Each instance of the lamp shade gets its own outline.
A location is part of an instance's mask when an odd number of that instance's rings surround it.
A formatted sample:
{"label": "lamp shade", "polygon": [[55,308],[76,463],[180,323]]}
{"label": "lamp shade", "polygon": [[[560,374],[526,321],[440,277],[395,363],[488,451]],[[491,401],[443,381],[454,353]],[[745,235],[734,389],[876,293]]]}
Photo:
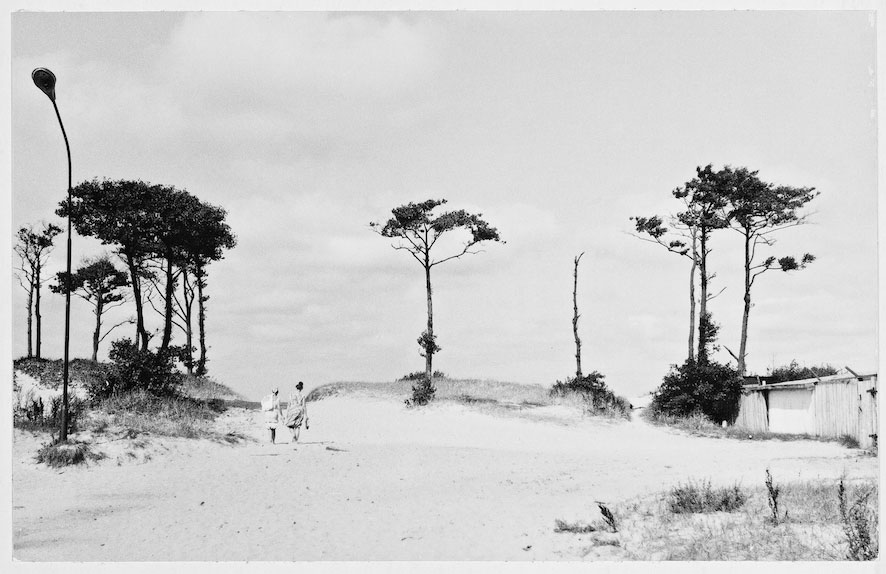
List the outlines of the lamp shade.
{"label": "lamp shade", "polygon": [[32,73],[32,78],[36,86],[47,95],[52,102],[55,102],[56,97],[55,94],[56,76],[49,70],[45,68],[35,68]]}

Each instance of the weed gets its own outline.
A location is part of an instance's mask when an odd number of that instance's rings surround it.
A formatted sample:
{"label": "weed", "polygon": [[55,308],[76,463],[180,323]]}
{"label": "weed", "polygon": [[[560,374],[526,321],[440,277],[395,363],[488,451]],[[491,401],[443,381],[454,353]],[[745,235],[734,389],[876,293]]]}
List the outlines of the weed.
{"label": "weed", "polygon": [[669,492],[669,507],[672,513],[679,514],[684,513],[731,512],[743,506],[746,501],[747,497],[738,485],[714,489],[708,480],[696,484],[691,481],[684,485],[678,485]]}
{"label": "weed", "polygon": [[780,516],[778,503],[779,495],[781,491],[780,487],[775,485],[769,469],[767,467],[765,483],[767,491],[767,498],[769,507],[772,515],[769,519],[773,525],[777,525],[781,522],[786,521],[788,517],[788,513],[786,510],[783,516]]}
{"label": "weed", "polygon": [[601,512],[604,522],[611,532],[615,533],[619,531],[618,530],[615,517],[611,510],[601,502],[597,502],[599,508]]}
{"label": "weed", "polygon": [[871,521],[869,517],[868,500],[874,489],[869,489],[857,496],[855,501],[850,507],[843,479],[841,479],[838,486],[839,511],[844,534],[848,543],[848,558],[857,561],[865,561],[877,559],[878,551],[876,540],[876,536],[871,536]]}

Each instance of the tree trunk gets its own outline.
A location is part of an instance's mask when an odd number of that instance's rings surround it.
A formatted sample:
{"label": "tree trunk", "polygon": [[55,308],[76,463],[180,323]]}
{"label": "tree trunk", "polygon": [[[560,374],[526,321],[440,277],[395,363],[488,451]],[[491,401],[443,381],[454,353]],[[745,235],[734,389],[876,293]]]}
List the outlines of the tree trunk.
{"label": "tree trunk", "polygon": [[689,298],[690,300],[690,320],[688,342],[688,360],[691,361],[695,358],[695,323],[696,309],[695,286],[694,280],[697,268],[697,239],[693,234],[692,243],[692,263],[690,273]]}
{"label": "tree trunk", "polygon": [[33,283],[29,281],[29,288],[27,304],[28,311],[27,320],[27,357],[32,359],[33,355],[33,304],[34,292]]}
{"label": "tree trunk", "polygon": [[40,293],[41,269],[40,262],[38,257],[36,265],[34,269],[35,279],[35,310],[36,332],[36,358],[41,360],[42,324],[42,320],[40,306]]}
{"label": "tree trunk", "polygon": [[187,269],[183,267],[182,272],[182,278],[183,300],[185,320],[186,350],[186,366],[188,375],[193,375],[193,352],[192,313],[193,293],[189,293],[189,289]]}
{"label": "tree trunk", "polygon": [[166,260],[166,271],[165,290],[164,325],[162,338],[160,348],[163,351],[167,350],[170,344],[172,335],[172,325],[173,299],[174,283],[172,257],[168,252]]}
{"label": "tree trunk", "polygon": [[144,323],[144,318],[139,275],[134,257],[127,254],[125,257],[131,278],[131,286],[136,309],[136,338],[135,342],[136,346],[140,346],[141,350],[147,350],[148,346],[148,338]]}
{"label": "tree trunk", "polygon": [[97,357],[100,340],[101,328],[101,318],[103,311],[104,300],[103,302],[104,293],[98,291],[96,298],[95,310],[96,322],[95,329],[93,335],[93,344],[92,361],[97,363]]}
{"label": "tree trunk", "polygon": [[698,331],[699,337],[698,344],[697,359],[699,364],[707,364],[707,322],[708,320],[706,308],[707,300],[707,288],[708,276],[706,267],[706,254],[707,230],[703,227],[700,228],[700,254],[699,261],[700,283],[699,312]]}
{"label": "tree trunk", "polygon": [[573,329],[576,348],[576,380],[582,380],[581,355],[581,342],[578,333],[578,321],[579,317],[577,303],[578,264],[583,253],[574,258],[574,281],[573,300],[574,306],[573,325]]}
{"label": "tree trunk", "polygon": [[425,262],[426,288],[427,302],[427,323],[428,345],[425,350],[426,366],[426,376],[429,384],[432,380],[432,362],[435,345],[433,330],[433,316],[432,293],[430,272],[431,268],[427,252]]}
{"label": "tree trunk", "polygon": [[741,336],[739,349],[737,369],[740,375],[744,375],[746,368],[746,352],[747,334],[749,314],[751,305],[751,272],[750,268],[751,264],[750,257],[751,238],[748,230],[745,230],[745,244],[744,267],[745,274],[744,285],[744,304],[741,331]]}
{"label": "tree trunk", "polygon": [[203,289],[205,285],[204,272],[202,266],[198,264],[195,270],[195,276],[198,293],[198,334],[200,349],[200,356],[197,367],[196,374],[201,377],[207,373],[206,364],[207,360],[206,353],[207,351],[205,341],[205,308],[204,303],[206,299],[203,294]]}

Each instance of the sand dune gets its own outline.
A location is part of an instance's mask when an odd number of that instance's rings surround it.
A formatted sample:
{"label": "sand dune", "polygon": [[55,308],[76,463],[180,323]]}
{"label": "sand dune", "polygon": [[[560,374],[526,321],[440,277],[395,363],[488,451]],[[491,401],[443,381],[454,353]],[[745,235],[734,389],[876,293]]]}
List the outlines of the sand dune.
{"label": "sand dune", "polygon": [[13,456],[13,518],[14,558],[28,561],[255,560],[579,560],[572,538],[553,533],[554,519],[591,520],[597,517],[596,500],[612,502],[665,489],[689,478],[709,478],[715,483],[761,484],[765,467],[785,481],[840,476],[877,477],[877,460],[830,442],[753,442],[691,437],[643,423],[588,419],[566,406],[537,407],[504,416],[452,402],[409,411],[398,402],[349,396],[332,398],[309,404],[311,429],[302,433],[301,444],[268,444],[259,412],[232,408],[217,420],[218,431],[243,433],[251,439],[238,445],[179,439],[149,438],[152,459],[119,460],[119,452],[102,463],[59,471],[34,464],[31,457],[40,439],[17,430]]}

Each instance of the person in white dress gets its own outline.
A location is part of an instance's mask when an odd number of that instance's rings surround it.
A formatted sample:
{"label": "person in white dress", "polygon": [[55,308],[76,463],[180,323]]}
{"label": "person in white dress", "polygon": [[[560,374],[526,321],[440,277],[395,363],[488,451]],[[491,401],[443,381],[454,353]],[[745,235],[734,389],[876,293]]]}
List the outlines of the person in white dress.
{"label": "person in white dress", "polygon": [[275,442],[276,429],[279,422],[283,417],[282,408],[279,399],[279,389],[275,387],[270,394],[264,397],[261,404],[267,426],[269,430],[271,443],[274,444]]}
{"label": "person in white dress", "polygon": [[296,386],[294,391],[290,392],[288,405],[284,418],[285,424],[290,429],[292,436],[292,442],[296,443],[298,440],[302,423],[304,423],[306,430],[309,426],[306,408],[306,398],[302,392],[304,386],[303,382],[299,381]]}

